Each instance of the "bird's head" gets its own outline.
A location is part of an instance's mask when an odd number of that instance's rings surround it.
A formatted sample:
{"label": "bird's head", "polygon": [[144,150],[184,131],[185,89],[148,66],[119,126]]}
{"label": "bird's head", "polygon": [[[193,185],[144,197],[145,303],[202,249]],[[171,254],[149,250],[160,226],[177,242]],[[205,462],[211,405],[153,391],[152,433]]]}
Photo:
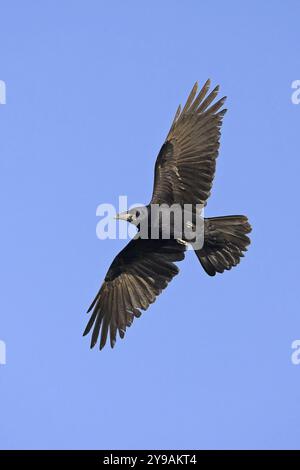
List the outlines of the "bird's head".
{"label": "bird's head", "polygon": [[135,225],[138,225],[141,221],[142,220],[147,217],[148,214],[147,209],[144,205],[140,207],[136,207],[125,212],[120,213],[115,216],[116,219],[126,221]]}

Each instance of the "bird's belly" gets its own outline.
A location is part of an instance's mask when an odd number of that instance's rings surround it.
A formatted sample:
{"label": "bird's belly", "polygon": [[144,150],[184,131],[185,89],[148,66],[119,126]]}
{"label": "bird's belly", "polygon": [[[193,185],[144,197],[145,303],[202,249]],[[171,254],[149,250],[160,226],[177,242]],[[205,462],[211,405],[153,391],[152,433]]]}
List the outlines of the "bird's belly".
{"label": "bird's belly", "polygon": [[194,213],[184,211],[184,210],[173,212],[168,209],[163,209],[158,217],[151,217],[149,221],[148,234],[149,238],[154,239],[177,239],[192,243],[198,242],[204,239],[204,218]]}

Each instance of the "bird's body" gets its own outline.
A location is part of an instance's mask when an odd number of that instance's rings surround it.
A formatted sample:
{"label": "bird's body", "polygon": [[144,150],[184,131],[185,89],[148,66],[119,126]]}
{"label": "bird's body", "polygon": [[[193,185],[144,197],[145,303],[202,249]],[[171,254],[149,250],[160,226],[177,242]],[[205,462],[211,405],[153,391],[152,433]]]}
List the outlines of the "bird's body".
{"label": "bird's body", "polygon": [[201,209],[187,204],[183,207],[177,203],[170,206],[166,204],[148,204],[150,205],[135,208],[122,214],[118,214],[117,218],[122,219],[134,224],[137,228],[139,237],[143,238],[160,239],[180,239],[189,243],[195,242],[197,235],[202,236],[203,230],[204,219],[201,213]]}
{"label": "bird's body", "polygon": [[210,83],[208,80],[197,96],[197,83],[193,88],[183,109],[178,108],[169,132],[156,160],[154,184],[152,199],[147,206],[135,208],[117,217],[137,225],[138,233],[113,260],[104,281],[89,310],[92,314],[84,333],[86,334],[93,328],[91,347],[95,345],[100,334],[100,349],[104,346],[109,333],[111,346],[115,345],[117,330],[122,338],[135,317],[139,317],[142,310],[146,310],[171,280],[179,271],[174,262],[183,260],[189,242],[205,271],[211,276],[229,270],[239,262],[250,241],[247,235],[251,230],[246,216],[229,216],[204,219],[201,212],[209,196],[215,172],[215,161],[218,155],[220,131],[222,120],[226,110],[221,110],[225,97],[212,104],[218,92],[218,86],[207,96]]}

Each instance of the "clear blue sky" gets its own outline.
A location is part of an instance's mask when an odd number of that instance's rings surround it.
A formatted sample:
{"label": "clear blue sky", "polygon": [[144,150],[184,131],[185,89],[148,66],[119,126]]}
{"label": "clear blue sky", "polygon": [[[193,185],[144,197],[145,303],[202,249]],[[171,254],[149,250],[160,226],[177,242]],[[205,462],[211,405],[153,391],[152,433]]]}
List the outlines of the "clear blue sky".
{"label": "clear blue sky", "polygon": [[[291,364],[291,341],[300,338],[299,283],[299,137],[300,105],[291,104],[291,82],[300,78],[299,23],[300,5],[298,1],[211,1],[57,1],[1,1],[0,78],[7,83],[7,104],[0,106],[1,275],[0,338],[7,344],[7,364],[0,367],[0,448],[55,448],[204,448],[300,448],[300,367]],[[209,77],[229,96],[213,193],[206,210],[206,216],[247,213],[253,226],[252,244],[242,264],[231,272],[209,279],[193,254],[189,253],[178,276],[150,309],[129,329],[124,340],[118,342],[115,349],[89,350],[89,339],[80,337],[87,320],[85,312],[115,254],[124,246],[124,240],[99,241],[96,237],[96,206],[103,202],[117,203],[119,194],[127,194],[130,202],[148,202],[151,193],[154,162],[179,102],[183,102],[195,81],[203,82]]]}

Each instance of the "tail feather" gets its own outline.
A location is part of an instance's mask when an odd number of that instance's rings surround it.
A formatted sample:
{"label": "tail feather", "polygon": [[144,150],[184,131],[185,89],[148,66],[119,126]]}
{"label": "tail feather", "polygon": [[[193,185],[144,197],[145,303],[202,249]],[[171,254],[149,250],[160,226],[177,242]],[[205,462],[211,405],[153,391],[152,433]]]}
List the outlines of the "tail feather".
{"label": "tail feather", "polygon": [[251,227],[246,216],[236,215],[238,216],[229,216],[210,218],[205,218],[204,233],[204,246],[199,250],[194,250],[197,256],[204,269],[210,276],[214,276],[217,272],[222,274],[225,270],[229,270],[240,262],[240,258],[244,256],[244,252],[247,251],[247,247],[250,243],[250,239],[246,234],[251,233]]}

